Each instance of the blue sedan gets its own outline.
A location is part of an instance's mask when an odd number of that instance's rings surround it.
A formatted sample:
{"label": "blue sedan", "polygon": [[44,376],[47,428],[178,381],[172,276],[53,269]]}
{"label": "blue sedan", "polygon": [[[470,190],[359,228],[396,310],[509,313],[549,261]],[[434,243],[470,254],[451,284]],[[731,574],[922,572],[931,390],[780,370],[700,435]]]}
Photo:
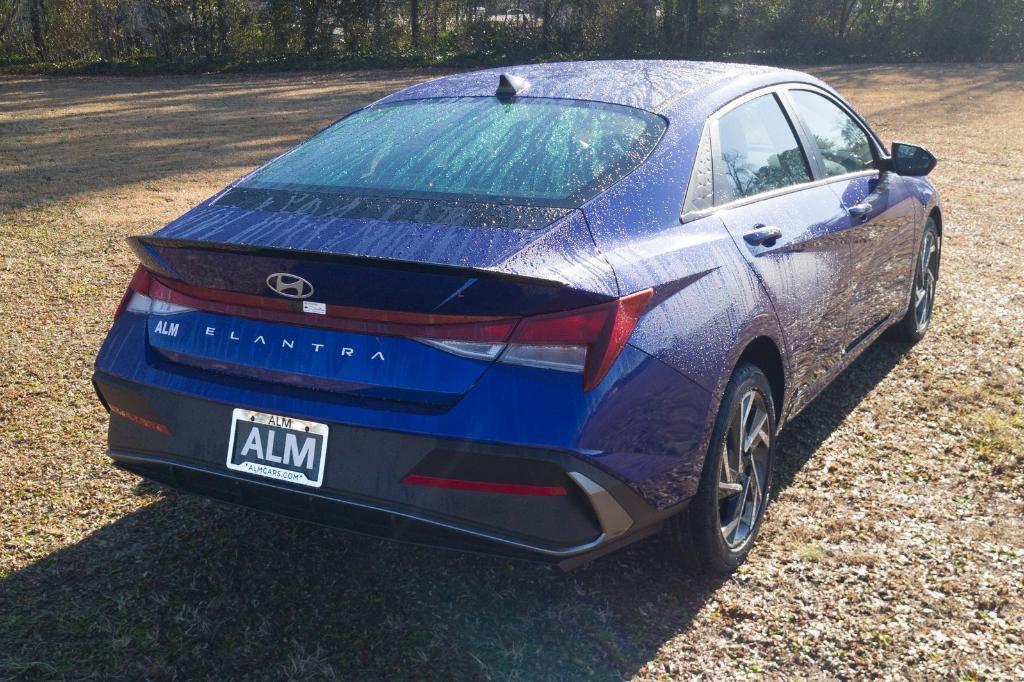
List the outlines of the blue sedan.
{"label": "blue sedan", "polygon": [[254,508],[396,539],[575,565],[662,530],[681,565],[726,574],[743,561],[756,537],[769,499],[778,432],[887,328],[913,343],[924,336],[931,319],[943,235],[939,195],[926,179],[936,159],[921,147],[896,142],[889,149],[853,107],[823,82],[800,72],[731,64],[655,61],[615,61],[534,65],[453,75],[415,85],[355,111],[152,234],[129,239],[140,262],[96,361],[94,384],[109,414],[109,455],[119,467],[171,486]]}

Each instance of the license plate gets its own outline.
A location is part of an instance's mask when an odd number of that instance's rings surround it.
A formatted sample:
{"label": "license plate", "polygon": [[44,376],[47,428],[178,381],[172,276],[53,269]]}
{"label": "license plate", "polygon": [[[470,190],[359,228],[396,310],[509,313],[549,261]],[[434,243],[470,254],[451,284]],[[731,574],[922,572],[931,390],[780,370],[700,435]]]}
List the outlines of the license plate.
{"label": "license plate", "polygon": [[328,433],[328,425],[288,417],[241,409],[233,409],[226,466],[230,469],[281,481],[318,488],[322,485]]}

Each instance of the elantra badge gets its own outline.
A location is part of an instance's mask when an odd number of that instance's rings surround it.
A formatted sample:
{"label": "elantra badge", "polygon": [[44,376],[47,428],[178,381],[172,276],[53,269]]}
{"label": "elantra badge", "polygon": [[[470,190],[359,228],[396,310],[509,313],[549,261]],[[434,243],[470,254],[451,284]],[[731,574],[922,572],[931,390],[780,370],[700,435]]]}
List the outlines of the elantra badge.
{"label": "elantra badge", "polygon": [[314,287],[309,281],[299,276],[286,273],[273,273],[267,277],[266,283],[269,288],[275,292],[285,297],[296,299],[304,299],[310,297],[314,292]]}

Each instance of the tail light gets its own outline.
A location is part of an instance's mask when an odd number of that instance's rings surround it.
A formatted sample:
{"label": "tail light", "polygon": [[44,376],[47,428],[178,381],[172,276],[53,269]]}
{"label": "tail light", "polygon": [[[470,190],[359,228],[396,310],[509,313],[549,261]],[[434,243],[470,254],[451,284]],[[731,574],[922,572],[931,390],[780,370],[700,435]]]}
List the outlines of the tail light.
{"label": "tail light", "polygon": [[115,320],[125,311],[142,314],[157,315],[168,315],[193,311],[193,308],[150,296],[153,278],[150,273],[140,265],[137,269],[114,315]]}
{"label": "tail light", "polygon": [[570,311],[524,318],[520,320],[507,342],[503,339],[488,343],[479,341],[471,342],[421,338],[420,341],[461,356],[492,359],[497,358],[498,362],[564,371],[583,372],[583,389],[589,392],[599,384],[621,352],[650,301],[653,291],[648,289],[603,304]]}
{"label": "tail light", "polygon": [[601,304],[563,312],[520,318],[504,318],[404,313],[327,305],[323,314],[306,314],[296,302],[212,289],[203,289],[180,282],[159,279],[140,266],[133,277],[115,315],[115,319],[125,311],[156,315],[165,315],[198,310],[247,318],[357,332],[410,338],[463,357],[562,371],[583,372],[583,390],[590,391],[599,384],[620,354],[650,301],[653,291],[647,289]]}
{"label": "tail light", "polygon": [[139,265],[134,274],[114,313],[115,321],[126,310],[131,299],[135,293],[140,293],[145,294],[149,292],[151,278],[149,273],[143,266]]}

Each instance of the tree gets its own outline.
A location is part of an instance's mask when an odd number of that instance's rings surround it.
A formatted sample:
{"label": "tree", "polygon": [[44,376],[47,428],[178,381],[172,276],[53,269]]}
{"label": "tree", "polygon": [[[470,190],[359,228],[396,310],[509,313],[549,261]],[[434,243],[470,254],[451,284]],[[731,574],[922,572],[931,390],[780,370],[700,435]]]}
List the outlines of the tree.
{"label": "tree", "polygon": [[663,41],[667,49],[671,49],[674,41],[675,31],[674,19],[675,4],[675,0],[663,0],[662,13],[662,19]]}
{"label": "tree", "polygon": [[37,58],[41,60],[46,59],[47,54],[44,29],[43,23],[45,14],[44,0],[29,0],[29,8],[32,38]]}
{"label": "tree", "polygon": [[5,44],[4,37],[14,24],[21,5],[20,0],[8,0],[4,3],[0,3],[0,45]]}
{"label": "tree", "polygon": [[218,52],[222,55],[228,54],[230,50],[229,43],[229,20],[226,0],[216,0],[216,25],[217,23]]}
{"label": "tree", "polygon": [[270,32],[272,39],[271,53],[276,54],[282,54],[289,51],[289,45],[292,32],[291,27],[294,20],[294,12],[292,3],[288,0],[270,0],[269,6]]}
{"label": "tree", "polygon": [[420,25],[419,4],[419,0],[410,0],[410,12],[411,38],[412,44],[414,48],[420,48]]}
{"label": "tree", "polygon": [[864,4],[861,0],[833,0],[831,9],[834,20],[833,27],[834,37],[838,39],[845,38],[849,30],[851,23],[859,11],[863,8]]}
{"label": "tree", "polygon": [[[472,61],[486,54],[486,59],[525,60],[557,50],[585,57],[707,55],[745,55],[768,61],[861,59],[867,56],[882,61],[913,59],[1018,61],[1024,58],[1024,20],[1018,0],[0,0],[0,60],[47,61],[149,57],[199,63],[216,54],[256,58],[294,53],[321,54],[340,49],[350,53],[388,55],[407,48],[447,57],[459,50]],[[538,21],[493,21],[487,16],[513,8],[524,9]],[[333,42],[336,35],[342,36],[343,45]]]}
{"label": "tree", "polygon": [[687,5],[686,34],[686,46],[689,52],[693,52],[698,45],[700,16],[700,0],[685,0]]}
{"label": "tree", "polygon": [[306,53],[311,53],[317,51],[320,46],[318,38],[321,10],[321,0],[301,0],[300,4],[301,18],[301,31],[303,50]]}
{"label": "tree", "polygon": [[552,0],[544,0],[542,7],[542,19],[541,36],[542,48],[546,51],[549,46],[549,33],[552,16]]}

